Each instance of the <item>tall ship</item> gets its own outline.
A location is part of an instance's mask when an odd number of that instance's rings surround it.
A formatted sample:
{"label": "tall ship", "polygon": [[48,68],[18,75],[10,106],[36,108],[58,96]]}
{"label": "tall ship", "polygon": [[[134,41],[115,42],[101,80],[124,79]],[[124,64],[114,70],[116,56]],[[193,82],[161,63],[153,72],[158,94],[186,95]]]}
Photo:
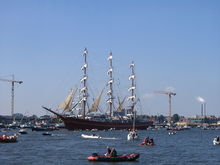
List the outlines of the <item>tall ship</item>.
{"label": "tall ship", "polygon": [[[135,66],[133,62],[130,65],[131,70],[131,74],[128,79],[131,80],[131,87],[127,90],[132,93],[126,100],[132,104],[127,109],[123,108],[124,103],[127,98],[124,98],[121,102],[118,98],[118,106],[119,107],[115,108],[114,103],[113,82],[114,84],[113,73],[113,64],[112,60],[113,60],[112,54],[111,52],[107,60],[109,61],[109,68],[107,72],[109,79],[107,83],[106,88],[108,89],[107,94],[108,113],[103,114],[99,115],[93,115],[99,110],[99,103],[101,99],[104,89],[100,93],[93,103],[91,107],[88,106],[88,97],[89,97],[87,84],[88,79],[87,70],[88,69],[87,56],[88,52],[86,48],[83,53],[84,65],[80,68],[83,72],[83,76],[81,80],[82,87],[79,91],[80,100],[75,103],[73,101],[74,96],[76,95],[77,89],[72,90],[63,103],[60,104],[59,109],[63,109],[63,113],[60,113],[49,108],[43,106],[43,108],[52,113],[58,117],[64,122],[65,126],[68,130],[93,130],[91,129],[100,130],[108,130],[110,129],[121,130],[125,129],[130,130],[134,127],[134,121],[135,123],[135,129],[141,130],[145,129],[150,126],[153,126],[153,122],[146,119],[138,118],[136,115],[136,111],[135,106],[139,99],[136,99],[135,90],[136,89],[134,68]],[[75,108],[79,106],[78,111],[79,113],[77,115],[72,113]]]}

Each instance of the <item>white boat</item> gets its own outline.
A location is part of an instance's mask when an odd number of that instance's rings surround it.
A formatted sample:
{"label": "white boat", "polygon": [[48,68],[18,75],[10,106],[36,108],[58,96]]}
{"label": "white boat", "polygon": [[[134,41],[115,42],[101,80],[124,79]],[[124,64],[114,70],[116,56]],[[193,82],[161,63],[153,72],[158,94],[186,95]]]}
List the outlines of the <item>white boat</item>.
{"label": "white boat", "polygon": [[214,138],[213,143],[213,145],[220,145],[220,141],[219,138],[215,137],[217,138]]}
{"label": "white boat", "polygon": [[25,129],[20,129],[19,132],[21,134],[27,134],[27,130]]}
{"label": "white boat", "polygon": [[139,137],[136,131],[132,131],[128,133],[130,134],[127,135],[127,140],[135,140],[139,139]]}
{"label": "white boat", "polygon": [[80,135],[84,138],[93,139],[98,139],[111,140],[118,140],[121,138],[109,137],[102,137],[98,135],[94,134],[90,135],[82,134]]}
{"label": "white boat", "polygon": [[82,134],[81,135],[83,138],[96,139],[102,138],[101,137],[95,134],[90,135]]}

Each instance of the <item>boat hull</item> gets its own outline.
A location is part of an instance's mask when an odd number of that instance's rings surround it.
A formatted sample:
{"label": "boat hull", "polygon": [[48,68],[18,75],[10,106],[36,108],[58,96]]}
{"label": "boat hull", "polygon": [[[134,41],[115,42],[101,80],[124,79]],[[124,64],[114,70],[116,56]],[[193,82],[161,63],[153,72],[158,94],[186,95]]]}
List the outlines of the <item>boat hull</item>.
{"label": "boat hull", "polygon": [[[90,130],[94,129],[103,130],[113,129],[117,130],[130,129],[132,128],[132,122],[127,123],[115,122],[102,122],[90,120],[84,119],[80,119],[72,117],[66,117],[62,119],[64,121],[65,127],[69,130],[84,130],[88,129]],[[139,122],[141,123],[136,123],[135,128],[141,130],[145,129],[153,124],[152,122]]]}
{"label": "boat hull", "polygon": [[[74,117],[67,116],[63,116],[45,107],[43,107],[43,108],[56,115],[64,122],[65,126],[68,130],[90,130],[94,129],[101,130],[108,130],[110,129],[121,130],[128,129],[126,130],[132,129],[133,125],[133,123],[132,122],[112,121],[96,121],[87,119],[83,119]],[[153,126],[153,122],[152,121],[140,122],[137,121],[135,124],[135,129],[142,130],[147,129],[147,127],[152,126]]]}
{"label": "boat hull", "polygon": [[108,162],[117,162],[130,161],[134,161],[139,158],[140,154],[136,153],[132,153],[134,154],[130,154],[125,156],[118,156],[114,157],[108,156],[90,156],[87,158],[89,161],[93,161]]}
{"label": "boat hull", "polygon": [[10,136],[9,136],[4,135],[0,136],[0,143],[13,143],[17,142],[17,136],[16,135]]}
{"label": "boat hull", "polygon": [[93,139],[97,139],[102,138],[100,136],[96,135],[88,135],[82,134],[81,136],[84,138]]}

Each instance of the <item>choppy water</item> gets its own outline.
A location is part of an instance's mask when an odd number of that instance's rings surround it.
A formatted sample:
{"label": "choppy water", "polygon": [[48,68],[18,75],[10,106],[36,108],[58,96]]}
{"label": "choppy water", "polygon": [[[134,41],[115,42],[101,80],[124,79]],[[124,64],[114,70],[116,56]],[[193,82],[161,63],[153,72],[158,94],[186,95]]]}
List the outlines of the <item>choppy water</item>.
{"label": "choppy water", "polygon": [[[159,165],[220,165],[220,146],[213,146],[212,141],[215,136],[220,135],[220,130],[210,130],[190,129],[192,130],[180,131],[175,135],[168,135],[167,130],[143,131],[139,131],[140,138],[141,140],[133,142],[126,140],[128,131],[102,131],[92,132],[104,137],[114,137],[121,138],[121,140],[82,139],[80,134],[91,134],[91,132],[83,131],[73,131],[61,130],[52,132],[55,136],[43,136],[41,132],[33,132],[29,130],[28,134],[19,136],[17,143],[4,144],[0,142],[0,164],[3,165],[57,165],[89,164],[96,165],[109,164],[136,164]],[[85,159],[94,152],[102,154],[106,152],[106,146],[116,147],[118,154],[134,153],[132,152],[140,153],[140,157],[138,161],[134,162],[102,163],[104,162],[89,162]],[[154,138],[156,146],[140,146],[138,145],[143,138],[148,136]]]}

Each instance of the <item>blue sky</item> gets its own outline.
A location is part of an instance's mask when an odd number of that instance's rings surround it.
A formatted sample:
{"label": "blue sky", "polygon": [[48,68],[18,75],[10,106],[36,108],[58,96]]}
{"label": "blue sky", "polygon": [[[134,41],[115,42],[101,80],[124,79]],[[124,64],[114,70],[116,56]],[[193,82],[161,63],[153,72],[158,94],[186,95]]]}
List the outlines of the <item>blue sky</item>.
{"label": "blue sky", "polygon": [[[89,51],[88,59],[89,65],[89,85],[92,90],[91,97],[95,97],[104,86],[107,79],[106,73],[108,66],[107,57],[112,50],[114,60],[115,94],[122,98],[128,95],[127,89],[130,83],[128,77],[130,73],[129,65],[132,60],[136,63],[137,85],[137,95],[141,98],[142,112],[149,115],[168,114],[168,97],[164,95],[154,94],[154,90],[165,90],[169,87],[174,88],[177,94],[173,99],[173,113],[189,116],[200,114],[200,104],[195,98],[200,96],[207,101],[207,114],[220,116],[220,18],[220,1],[214,0],[185,0],[175,1],[169,0],[165,1],[143,0],[134,1],[130,0],[113,1],[89,0],[74,1],[70,0],[57,1],[53,0],[36,1],[22,0],[18,1],[0,0],[0,78],[11,78],[10,74],[14,74],[16,79],[25,81],[20,85],[16,85],[15,94],[15,112],[40,115],[47,114],[40,106],[44,105],[55,109],[66,96],[71,88],[80,87],[80,80],[82,76],[81,68],[83,61],[81,54],[86,46]],[[10,113],[11,85],[5,82],[0,82],[0,114],[5,115]],[[103,98],[102,109],[107,109]]]}

